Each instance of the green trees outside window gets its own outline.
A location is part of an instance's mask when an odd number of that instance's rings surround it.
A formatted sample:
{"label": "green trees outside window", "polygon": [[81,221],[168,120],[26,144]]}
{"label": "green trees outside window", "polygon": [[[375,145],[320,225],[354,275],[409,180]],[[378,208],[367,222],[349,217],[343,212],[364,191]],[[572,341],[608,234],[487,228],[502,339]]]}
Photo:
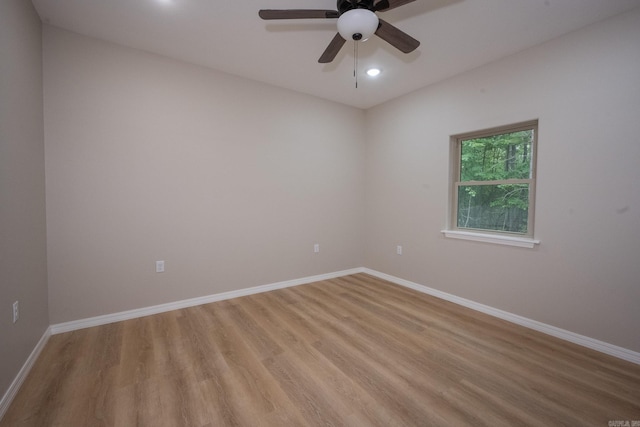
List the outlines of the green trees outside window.
{"label": "green trees outside window", "polygon": [[491,131],[454,137],[456,151],[456,181],[454,185],[454,224],[459,229],[467,229],[532,235],[533,201],[535,178],[535,158],[537,123],[527,123]]}

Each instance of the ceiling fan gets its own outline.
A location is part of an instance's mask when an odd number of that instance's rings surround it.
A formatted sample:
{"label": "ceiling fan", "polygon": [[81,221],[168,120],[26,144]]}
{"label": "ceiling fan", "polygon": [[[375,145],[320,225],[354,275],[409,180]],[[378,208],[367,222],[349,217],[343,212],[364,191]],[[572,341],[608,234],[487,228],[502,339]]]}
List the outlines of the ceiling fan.
{"label": "ceiling fan", "polygon": [[337,10],[301,9],[292,9],[278,10],[264,9],[259,11],[260,18],[267,20],[290,19],[338,19],[337,25],[338,31],[324,52],[319,59],[318,63],[329,63],[335,58],[347,39],[351,39],[355,41],[364,41],[375,34],[396,48],[405,53],[410,53],[419,46],[420,42],[377,16],[375,12],[384,12],[410,3],[416,0],[337,0]]}

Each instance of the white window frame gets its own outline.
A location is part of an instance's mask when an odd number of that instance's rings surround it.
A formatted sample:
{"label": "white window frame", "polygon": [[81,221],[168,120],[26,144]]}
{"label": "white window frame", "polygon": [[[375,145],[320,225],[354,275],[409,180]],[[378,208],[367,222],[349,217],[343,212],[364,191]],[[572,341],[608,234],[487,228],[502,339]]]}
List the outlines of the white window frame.
{"label": "white window frame", "polygon": [[[454,135],[450,136],[450,175],[449,212],[447,229],[442,230],[445,237],[522,247],[532,248],[540,242],[534,238],[534,223],[536,184],[536,171],[538,144],[538,120],[524,122],[477,131]],[[486,230],[457,227],[458,202],[458,190],[461,185],[499,185],[502,184],[529,184],[529,195],[527,233],[516,233],[493,230]],[[531,173],[529,179],[512,179],[492,181],[460,181],[462,141],[516,132],[526,130],[534,130],[534,136],[531,148]]]}

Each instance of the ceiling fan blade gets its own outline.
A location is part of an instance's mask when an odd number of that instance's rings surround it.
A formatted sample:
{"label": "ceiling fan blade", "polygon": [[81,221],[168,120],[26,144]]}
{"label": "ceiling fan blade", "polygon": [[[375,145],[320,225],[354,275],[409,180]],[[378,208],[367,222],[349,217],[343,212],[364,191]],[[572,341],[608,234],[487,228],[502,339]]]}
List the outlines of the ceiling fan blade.
{"label": "ceiling fan blade", "polygon": [[401,51],[405,53],[409,53],[416,49],[420,44],[420,42],[392,25],[381,19],[379,19],[379,26],[375,33],[376,35]]}
{"label": "ceiling fan blade", "polygon": [[325,50],[317,62],[322,63],[328,63],[332,62],[342,47],[347,41],[337,32],[336,34]]}
{"label": "ceiling fan blade", "polygon": [[377,11],[382,11],[382,12],[396,8],[415,1],[416,0],[381,0],[374,5],[374,9]]}
{"label": "ceiling fan blade", "polygon": [[259,11],[259,17],[265,20],[290,19],[322,19],[339,18],[339,12],[332,10],[297,9],[281,10],[264,9]]}

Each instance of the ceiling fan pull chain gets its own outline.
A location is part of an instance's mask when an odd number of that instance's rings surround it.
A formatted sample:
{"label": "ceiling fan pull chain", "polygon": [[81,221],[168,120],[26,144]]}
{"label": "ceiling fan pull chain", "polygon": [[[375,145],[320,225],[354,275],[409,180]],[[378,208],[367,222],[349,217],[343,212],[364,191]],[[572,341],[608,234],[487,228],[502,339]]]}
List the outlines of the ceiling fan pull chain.
{"label": "ceiling fan pull chain", "polygon": [[355,87],[357,90],[358,86],[358,79],[357,75],[358,61],[358,42],[354,40],[354,71]]}

